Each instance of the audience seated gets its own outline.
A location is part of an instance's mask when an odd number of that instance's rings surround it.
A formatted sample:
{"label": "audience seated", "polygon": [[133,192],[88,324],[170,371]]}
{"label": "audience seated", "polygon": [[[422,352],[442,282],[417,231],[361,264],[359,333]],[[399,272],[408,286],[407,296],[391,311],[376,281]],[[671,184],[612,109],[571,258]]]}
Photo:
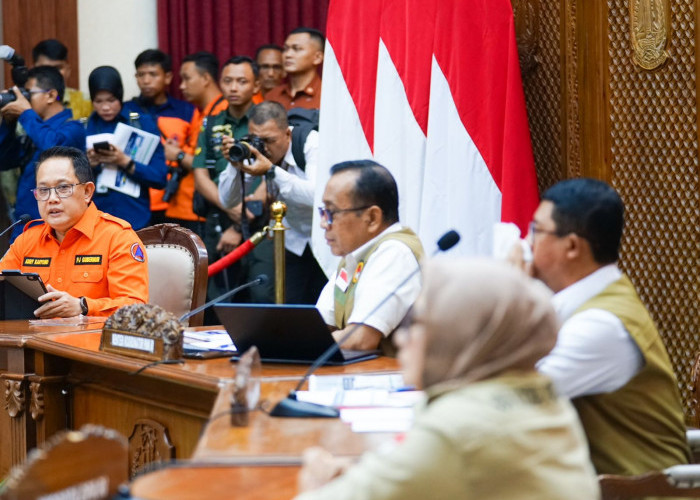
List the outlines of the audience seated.
{"label": "audience seated", "polygon": [[[135,60],[136,80],[140,90],[140,95],[124,104],[125,112],[135,112],[141,115],[150,115],[152,121],[156,123],[162,138],[163,142],[169,141],[180,146],[184,145],[187,138],[188,129],[194,113],[194,108],[192,104],[170,96],[167,91],[173,77],[171,57],[158,49],[147,49],[139,54]],[[151,218],[149,225],[167,222],[164,215],[169,204],[162,199],[165,191],[150,188]],[[168,163],[172,171],[179,166],[176,159]]]}
{"label": "audience seated", "polygon": [[[392,175],[386,168],[371,160],[345,162],[334,165],[323,195],[324,207],[319,208],[326,240],[333,254],[342,257],[337,269],[324,288],[317,303],[317,307],[338,342],[349,329],[360,325],[355,332],[342,346],[348,349],[377,349],[380,345],[386,354],[393,351],[389,337],[420,293],[421,279],[418,269],[423,250],[419,237],[410,229],[399,224],[397,185]],[[378,303],[389,295],[393,295],[381,308],[369,316]]]}
{"label": "audience seated", "polygon": [[[97,175],[97,188],[94,199],[98,209],[125,220],[136,230],[146,227],[151,219],[149,188],[164,188],[166,181],[167,171],[162,146],[159,144],[148,164],[138,163],[112,143],[107,151],[89,148],[87,152],[90,163]],[[101,66],[91,72],[88,83],[91,97],[95,110],[88,120],[86,130],[87,136],[104,133],[113,133],[118,123],[123,123],[134,126],[152,134],[160,135],[157,125],[147,113],[131,120],[129,112],[123,105],[123,89],[121,77],[115,68],[108,66]],[[106,169],[118,170],[120,185],[133,187],[138,194],[134,195],[103,186],[101,176]]]}
{"label": "audience seated", "polygon": [[265,95],[265,100],[277,101],[287,109],[298,107],[303,108],[316,109],[320,108],[321,86],[321,79],[318,73],[318,69],[323,62],[325,39],[322,33],[316,29],[300,27],[293,30],[286,39],[283,51],[283,68],[287,75],[287,81],[268,91]]}
{"label": "audience seated", "polygon": [[99,211],[91,201],[95,188],[91,170],[86,155],[76,148],[54,147],[43,152],[39,158],[36,170],[36,187],[33,191],[43,222],[30,222],[0,261],[0,270],[12,269],[40,274],[49,291],[38,299],[45,303],[34,312],[39,318],[68,317],[80,315],[107,316],[123,305],[148,302],[148,274],[145,251],[140,240],[127,222]]}
{"label": "audience seated", "polygon": [[632,475],[688,462],[688,454],[683,413],[677,380],[663,342],[652,320],[630,281],[616,266],[623,227],[623,204],[615,190],[603,182],[591,179],[570,179],[557,184],[544,193],[541,203],[535,213],[530,232],[533,254],[530,271],[554,292],[553,304],[563,322],[555,348],[537,364],[538,371],[551,377],[559,393],[572,399],[588,437],[592,459],[598,473]]}
{"label": "audience seated", "polygon": [[[68,49],[63,43],[55,39],[48,39],[39,42],[32,50],[32,57],[34,66],[55,66],[60,72],[67,83],[71,73],[71,67],[68,61]],[[63,98],[63,105],[72,111],[73,118],[77,120],[83,118],[87,118],[92,111],[92,105],[90,100],[86,98],[81,90],[66,87]]]}
{"label": "audience seated", "polygon": [[[288,122],[286,109],[277,102],[269,101],[254,106],[250,114],[249,132],[262,140],[265,145],[265,156],[251,145],[254,161],[250,164],[242,162],[231,164],[221,173],[219,181],[219,194],[221,203],[228,208],[238,205],[242,199],[240,171],[255,176],[265,176],[269,195],[266,204],[278,199],[287,205],[286,217],[283,222],[287,230],[285,234],[285,253],[286,285],[285,302],[315,304],[327,280],[326,276],[313,255],[310,245],[318,151],[318,132],[311,130],[305,138],[294,133]],[[299,142],[299,150],[303,153],[298,165],[293,150],[295,141]],[[224,137],[224,147],[227,152],[234,140]],[[252,275],[243,279],[253,279]]]}
{"label": "audience seated", "polygon": [[598,499],[598,485],[576,413],[567,400],[557,396],[549,379],[535,372],[534,363],[548,352],[555,343],[558,323],[545,289],[514,269],[487,260],[441,259],[428,263],[425,272],[425,286],[406,322],[396,337],[405,383],[422,387],[426,393],[426,402],[417,412],[413,427],[400,442],[391,448],[367,454],[354,466],[318,448],[307,450],[299,482],[302,493],[297,500],[328,499],[338,500],[361,499],[433,500],[477,498],[481,500],[526,499]]}

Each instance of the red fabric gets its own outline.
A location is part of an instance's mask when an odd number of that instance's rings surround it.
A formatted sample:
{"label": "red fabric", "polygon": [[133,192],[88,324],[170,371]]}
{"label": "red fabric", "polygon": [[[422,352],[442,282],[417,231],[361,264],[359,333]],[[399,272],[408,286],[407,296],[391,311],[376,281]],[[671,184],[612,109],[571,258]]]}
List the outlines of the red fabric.
{"label": "red fabric", "polygon": [[516,41],[513,15],[510,0],[473,0],[469,1],[451,0],[441,2],[437,10],[436,25],[442,28],[435,31],[434,56],[447,78],[462,121],[481,154],[502,194],[502,220],[516,223],[525,235],[527,226],[539,202],[539,198]]}
{"label": "red fabric", "polygon": [[246,0],[158,0],[158,32],[159,48],[172,56],[175,72],[170,92],[180,97],[178,68],[183,58],[188,54],[202,50],[209,51],[217,55],[221,64],[234,55],[246,55],[253,57],[258,46],[270,43],[282,45],[288,33],[293,29],[300,26],[315,28],[325,33],[328,4],[328,0],[257,0],[253,2]]}
{"label": "red fabric", "polygon": [[253,250],[255,246],[250,239],[244,242],[233,251],[217,261],[208,266],[208,276],[210,277],[220,272],[242,258]]}

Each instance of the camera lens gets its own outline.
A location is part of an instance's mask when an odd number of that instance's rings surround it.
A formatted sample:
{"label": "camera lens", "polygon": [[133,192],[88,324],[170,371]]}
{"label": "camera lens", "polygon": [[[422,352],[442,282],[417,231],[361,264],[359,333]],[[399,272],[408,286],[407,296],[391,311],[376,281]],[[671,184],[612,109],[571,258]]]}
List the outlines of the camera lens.
{"label": "camera lens", "polygon": [[229,152],[229,156],[232,162],[240,162],[251,157],[251,151],[246,142],[236,141],[230,149]]}
{"label": "camera lens", "polygon": [[9,91],[11,92],[0,92],[0,108],[4,107],[6,105],[16,100],[16,97],[14,93],[14,92]]}

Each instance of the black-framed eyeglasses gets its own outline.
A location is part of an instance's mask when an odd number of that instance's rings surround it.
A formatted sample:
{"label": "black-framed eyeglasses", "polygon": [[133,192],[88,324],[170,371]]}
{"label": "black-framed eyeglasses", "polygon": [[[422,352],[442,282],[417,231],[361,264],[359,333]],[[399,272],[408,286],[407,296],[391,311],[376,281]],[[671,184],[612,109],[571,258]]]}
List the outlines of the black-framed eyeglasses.
{"label": "black-framed eyeglasses", "polygon": [[54,187],[38,187],[31,190],[33,193],[36,200],[41,201],[45,201],[49,199],[52,190],[54,190],[59,198],[67,198],[73,195],[75,186],[85,184],[83,181],[82,183],[66,184],[60,184]]}
{"label": "black-framed eyeglasses", "polygon": [[555,230],[547,230],[539,228],[537,226],[535,221],[531,221],[529,224],[529,234],[533,237],[537,234],[547,234],[557,236],[562,236]]}
{"label": "black-framed eyeglasses", "polygon": [[336,209],[332,210],[324,207],[318,207],[320,217],[325,221],[328,226],[332,225],[333,221],[333,217],[338,214],[357,211],[365,210],[373,205],[365,205],[367,206],[358,207],[343,209]]}

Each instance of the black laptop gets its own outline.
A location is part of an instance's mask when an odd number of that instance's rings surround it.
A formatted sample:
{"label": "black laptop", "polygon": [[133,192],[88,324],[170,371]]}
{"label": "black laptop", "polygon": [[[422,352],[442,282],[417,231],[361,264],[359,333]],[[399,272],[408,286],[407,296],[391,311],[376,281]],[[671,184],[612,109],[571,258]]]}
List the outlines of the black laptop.
{"label": "black laptop", "polygon": [[[256,346],[263,362],[306,364],[311,364],[331,346],[336,344],[334,339],[318,310],[314,306],[306,305],[249,304],[220,304],[215,306],[216,313],[236,346],[238,353],[243,353],[252,346]],[[367,351],[356,351],[340,349],[328,360],[327,365],[342,365],[375,358],[379,354],[379,350]]]}

